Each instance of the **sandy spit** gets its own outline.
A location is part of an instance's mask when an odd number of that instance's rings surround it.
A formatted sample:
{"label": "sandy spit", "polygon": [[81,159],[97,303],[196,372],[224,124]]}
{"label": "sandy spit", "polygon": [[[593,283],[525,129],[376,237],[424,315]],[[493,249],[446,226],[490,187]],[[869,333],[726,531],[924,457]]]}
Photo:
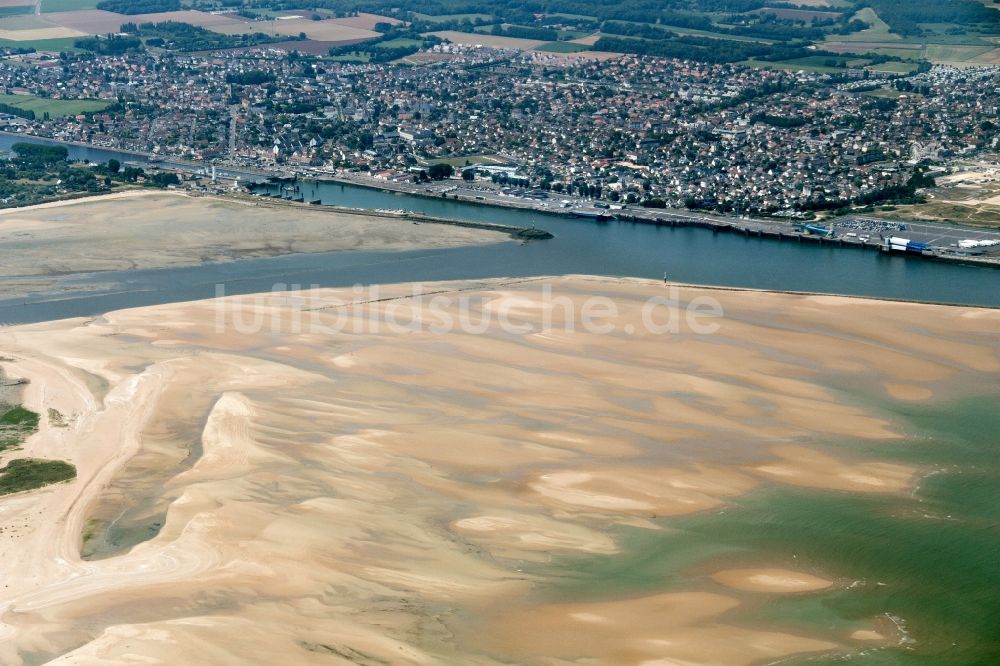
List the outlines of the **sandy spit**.
{"label": "sandy spit", "polygon": [[176,267],[295,253],[309,253],[348,250],[408,250],[507,241],[507,235],[494,231],[446,225],[413,224],[408,220],[335,210],[276,205],[229,198],[192,196],[177,192],[131,191],[0,211],[0,252],[5,257],[3,275],[0,279],[0,297],[9,298],[52,289],[76,273]]}

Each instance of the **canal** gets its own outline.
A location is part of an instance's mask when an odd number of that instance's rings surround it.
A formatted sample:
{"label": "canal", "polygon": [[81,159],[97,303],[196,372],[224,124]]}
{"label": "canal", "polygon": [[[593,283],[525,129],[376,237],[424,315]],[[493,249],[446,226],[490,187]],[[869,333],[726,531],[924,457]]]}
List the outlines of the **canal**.
{"label": "canal", "polygon": [[[802,291],[1000,307],[1000,270],[903,257],[826,245],[763,240],[693,228],[674,228],[624,222],[600,223],[526,211],[399,194],[342,184],[299,182],[300,192],[307,200],[320,199],[325,204],[359,208],[401,209],[446,218],[542,228],[556,235],[554,239],[524,244],[510,242],[454,249],[399,252],[341,252],[295,255],[180,268],[82,274],[65,279],[59,294],[37,294],[25,299],[0,301],[0,322],[17,323],[96,314],[119,308],[213,297],[220,286],[229,294],[270,291],[274,284],[333,286],[360,284],[538,275],[591,274],[653,278],[705,284],[793,291]],[[140,161],[136,156],[69,145],[70,156],[78,159]],[[0,149],[24,139],[0,134]]]}

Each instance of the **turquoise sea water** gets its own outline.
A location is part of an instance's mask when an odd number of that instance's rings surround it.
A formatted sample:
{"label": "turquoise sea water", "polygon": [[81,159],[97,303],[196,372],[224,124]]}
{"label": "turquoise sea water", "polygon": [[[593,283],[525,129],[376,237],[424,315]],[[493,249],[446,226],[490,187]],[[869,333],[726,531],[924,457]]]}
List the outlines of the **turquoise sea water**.
{"label": "turquoise sea water", "polygon": [[[543,572],[553,584],[543,593],[554,599],[579,601],[629,597],[674,590],[705,589],[742,597],[743,606],[723,618],[724,622],[827,638],[850,646],[845,654],[800,657],[787,663],[836,663],[947,665],[1000,664],[1000,410],[1000,396],[993,395],[932,404],[885,404],[883,410],[892,414],[908,437],[893,443],[836,442],[820,448],[839,451],[841,455],[915,464],[928,472],[912,495],[887,497],[769,485],[731,501],[720,510],[660,521],[663,531],[619,527],[616,534],[625,554],[568,559],[547,565]],[[708,577],[713,571],[742,566],[781,567],[813,572],[839,581],[834,591],[782,597],[736,592],[715,585]],[[846,639],[853,630],[874,626],[891,630],[898,645],[874,648]]]}

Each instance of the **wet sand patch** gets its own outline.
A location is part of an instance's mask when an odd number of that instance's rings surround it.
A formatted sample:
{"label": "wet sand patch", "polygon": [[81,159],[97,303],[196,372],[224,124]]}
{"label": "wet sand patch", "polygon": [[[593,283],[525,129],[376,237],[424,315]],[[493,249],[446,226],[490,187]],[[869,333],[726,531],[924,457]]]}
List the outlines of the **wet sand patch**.
{"label": "wet sand patch", "polygon": [[712,575],[712,579],[721,584],[731,588],[746,591],[779,594],[789,594],[820,591],[832,587],[833,582],[810,574],[784,569],[732,569],[718,572]]}

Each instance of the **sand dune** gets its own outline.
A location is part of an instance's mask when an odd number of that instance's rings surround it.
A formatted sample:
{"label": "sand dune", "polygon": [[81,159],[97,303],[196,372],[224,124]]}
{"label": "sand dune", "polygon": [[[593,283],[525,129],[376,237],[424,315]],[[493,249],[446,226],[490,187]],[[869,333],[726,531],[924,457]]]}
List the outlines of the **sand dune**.
{"label": "sand dune", "polygon": [[[376,301],[342,289],[303,295],[308,317],[286,295],[272,294],[119,311],[91,320],[69,320],[7,329],[7,375],[29,377],[24,402],[44,414],[50,406],[67,416],[68,428],[43,427],[18,454],[66,459],[78,466],[78,479],[36,493],[0,498],[0,663],[16,665],[50,658],[61,664],[203,663],[551,663],[584,658],[596,663],[752,663],[796,654],[844,650],[841,638],[742,625],[735,610],[745,595],[704,579],[615,599],[561,601],[557,592],[564,575],[552,563],[623,556],[617,526],[668,531],[672,516],[719,510],[766,485],[902,497],[921,471],[869,453],[903,436],[895,425],[866,404],[865,395],[883,395],[886,381],[943,390],[997,371],[1000,312],[749,292],[683,288],[673,309],[705,295],[717,299],[725,313],[715,334],[655,334],[642,328],[642,303],[665,292],[663,284],[579,277],[426,285],[423,297],[410,298],[408,285],[385,286]],[[762,595],[823,590],[840,572],[790,572],[757,563],[719,575],[723,584]],[[543,330],[545,284],[579,309],[590,296],[601,295],[619,306],[610,332]],[[430,330],[445,315],[459,318],[461,296],[471,319],[503,312],[532,329],[515,335],[492,320],[474,332]],[[385,322],[418,314],[426,318],[419,328],[395,331]],[[259,317],[258,326],[238,330],[232,318],[238,308]],[[955,344],[941,355],[926,352],[942,339]]]}

